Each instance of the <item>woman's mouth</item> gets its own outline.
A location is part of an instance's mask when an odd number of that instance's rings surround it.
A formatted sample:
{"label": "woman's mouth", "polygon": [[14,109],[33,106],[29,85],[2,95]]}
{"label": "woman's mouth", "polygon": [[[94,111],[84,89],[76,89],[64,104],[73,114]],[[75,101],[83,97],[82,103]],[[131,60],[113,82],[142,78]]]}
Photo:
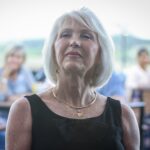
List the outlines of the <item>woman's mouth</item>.
{"label": "woman's mouth", "polygon": [[66,56],[79,57],[81,57],[81,54],[77,52],[69,52],[64,55]]}

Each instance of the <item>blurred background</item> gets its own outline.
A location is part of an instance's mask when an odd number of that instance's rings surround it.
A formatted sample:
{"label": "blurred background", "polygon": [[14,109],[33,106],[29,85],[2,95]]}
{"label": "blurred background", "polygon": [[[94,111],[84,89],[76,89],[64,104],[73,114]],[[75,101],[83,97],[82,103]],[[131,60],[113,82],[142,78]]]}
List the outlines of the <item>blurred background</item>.
{"label": "blurred background", "polygon": [[[114,72],[108,84],[102,89],[97,89],[98,92],[107,96],[113,96],[118,99],[129,104],[134,111],[136,115],[139,125],[141,137],[141,150],[150,150],[150,70],[148,74],[147,70],[142,74],[139,72],[130,72],[135,65],[140,64],[139,60],[143,61],[147,67],[145,68],[149,68],[150,60],[149,54],[142,51],[143,54],[137,58],[137,54],[139,49],[150,51],[150,21],[149,16],[150,12],[149,5],[150,7],[149,0],[82,0],[76,0],[72,1],[66,0],[56,0],[52,1],[48,0],[0,0],[0,83],[0,150],[4,150],[5,136],[5,131],[8,113],[11,105],[17,98],[28,93],[36,92],[48,86],[49,84],[43,72],[42,57],[42,51],[45,41],[48,37],[52,26],[56,18],[65,12],[83,7],[88,7],[94,12],[101,21],[112,38],[115,46],[114,59]],[[1,85],[9,86],[9,81],[8,75],[10,72],[4,68],[6,61],[9,57],[6,58],[8,47],[14,44],[23,45],[26,55],[26,61],[22,63],[28,70],[22,70],[22,74],[18,74],[18,78],[13,84],[10,82],[14,87],[18,87],[15,92],[13,86],[7,87],[9,91]],[[130,87],[126,87],[129,75],[135,75],[140,74],[135,81],[136,82],[141,78],[146,78],[140,87],[134,87],[135,83]],[[10,56],[21,57],[22,61],[24,56],[24,52],[19,55],[15,53],[11,53]],[[25,73],[27,73],[30,80],[27,79]],[[10,61],[19,63],[15,59]],[[21,88],[27,91],[21,92]],[[25,80],[29,80],[27,84]],[[129,83],[133,83],[130,79]],[[29,70],[31,73],[29,76]],[[30,77],[32,73],[33,77]],[[129,88],[130,92],[128,93]]]}
{"label": "blurred background", "polygon": [[[18,41],[23,43],[27,47],[28,61],[26,62],[28,66],[33,67],[39,67],[43,63],[38,59],[41,58],[41,51],[45,38],[47,37],[55,19],[63,13],[70,10],[75,9],[82,7],[88,7],[92,9],[102,21],[109,33],[112,37],[114,41],[116,48],[115,56],[118,67],[122,67],[134,64],[135,58],[135,54],[139,46],[150,46],[150,29],[149,31],[150,24],[150,20],[147,18],[150,13],[149,4],[149,0],[130,0],[111,0],[113,1],[106,0],[104,1],[100,0],[99,3],[95,0],[82,0],[70,1],[64,0],[60,1],[56,0],[53,3],[47,0],[34,0],[30,1],[28,0],[24,1],[16,0],[11,1],[9,0],[0,0],[0,17],[1,21],[0,26],[0,59],[3,60],[4,51],[6,46],[10,43]],[[1,66],[3,61],[0,61]]]}
{"label": "blurred background", "polygon": [[[120,69],[129,65],[133,65],[135,62],[135,54],[139,47],[143,46],[150,47],[150,29],[149,31],[150,24],[150,20],[148,17],[150,13],[149,4],[149,0],[110,0],[112,1],[106,0],[105,1],[99,0],[73,0],[75,1],[62,0],[60,1],[56,0],[52,2],[47,0],[34,0],[30,1],[28,0],[24,1],[16,0],[11,1],[9,0],[0,0],[0,50],[1,54],[0,56],[0,60],[2,60],[5,52],[5,47],[15,41],[23,43],[26,47],[28,58],[27,65],[35,69],[41,66],[42,62],[41,57],[41,51],[43,47],[44,42],[47,37],[55,19],[64,12],[82,7],[87,7],[92,9],[97,15],[105,26],[107,30],[112,37],[116,47],[115,55],[116,59],[116,67]],[[3,61],[0,61],[0,66],[1,66]]]}

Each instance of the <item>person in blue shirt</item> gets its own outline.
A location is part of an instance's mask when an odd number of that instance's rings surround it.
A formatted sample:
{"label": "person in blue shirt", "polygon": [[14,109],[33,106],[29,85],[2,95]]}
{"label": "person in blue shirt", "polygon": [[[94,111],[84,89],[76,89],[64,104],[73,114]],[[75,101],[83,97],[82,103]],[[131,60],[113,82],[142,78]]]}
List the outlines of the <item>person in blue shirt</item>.
{"label": "person in blue shirt", "polygon": [[[0,68],[0,101],[8,101],[12,102],[21,96],[25,94],[33,92],[32,91],[32,86],[34,82],[34,79],[31,72],[26,68],[25,69],[24,65],[26,58],[26,54],[23,45],[17,44],[16,44],[9,47],[6,52],[4,60],[4,64],[2,68]],[[8,113],[9,112],[0,112],[0,149],[4,150],[5,136],[5,127],[7,119]]]}
{"label": "person in blue shirt", "polygon": [[32,74],[28,69],[24,67],[25,59],[26,61],[26,54],[23,46],[18,44],[17,46],[17,44],[12,46],[7,50],[5,57],[4,64],[2,68],[0,68],[0,85],[1,83],[0,90],[0,101],[6,100],[10,100],[14,99],[13,97],[14,95],[16,100],[16,96],[20,96],[20,95],[32,92],[32,86],[34,82],[34,78]]}
{"label": "person in blue shirt", "polygon": [[125,93],[126,95],[125,88],[125,82],[126,78],[124,73],[115,71],[114,72],[113,70],[112,75],[107,83],[102,87],[97,88],[97,92],[98,92],[103,95],[115,98],[123,101],[124,99],[125,101]]}

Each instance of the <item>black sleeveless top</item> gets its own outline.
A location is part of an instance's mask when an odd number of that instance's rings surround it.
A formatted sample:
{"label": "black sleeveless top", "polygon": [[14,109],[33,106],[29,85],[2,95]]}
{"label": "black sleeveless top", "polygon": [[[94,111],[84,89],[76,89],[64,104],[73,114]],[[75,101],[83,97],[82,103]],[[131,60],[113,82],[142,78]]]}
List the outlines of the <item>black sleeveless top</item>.
{"label": "black sleeveless top", "polygon": [[32,141],[31,150],[124,150],[123,139],[123,133],[121,117],[121,106],[119,101],[111,99],[112,98],[108,97],[104,111],[100,116],[91,118],[83,119],[77,119],[67,118],[59,115],[50,110],[44,102],[40,98],[38,95],[35,94],[30,96],[26,96],[29,102],[31,107],[32,117]]}

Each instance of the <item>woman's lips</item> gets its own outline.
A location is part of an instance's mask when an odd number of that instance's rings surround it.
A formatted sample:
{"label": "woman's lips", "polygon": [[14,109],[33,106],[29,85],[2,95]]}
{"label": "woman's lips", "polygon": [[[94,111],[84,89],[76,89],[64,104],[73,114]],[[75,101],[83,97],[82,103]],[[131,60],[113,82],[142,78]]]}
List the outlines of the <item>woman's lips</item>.
{"label": "woman's lips", "polygon": [[81,54],[77,52],[68,52],[67,54],[66,52],[66,56],[77,56],[81,57]]}

